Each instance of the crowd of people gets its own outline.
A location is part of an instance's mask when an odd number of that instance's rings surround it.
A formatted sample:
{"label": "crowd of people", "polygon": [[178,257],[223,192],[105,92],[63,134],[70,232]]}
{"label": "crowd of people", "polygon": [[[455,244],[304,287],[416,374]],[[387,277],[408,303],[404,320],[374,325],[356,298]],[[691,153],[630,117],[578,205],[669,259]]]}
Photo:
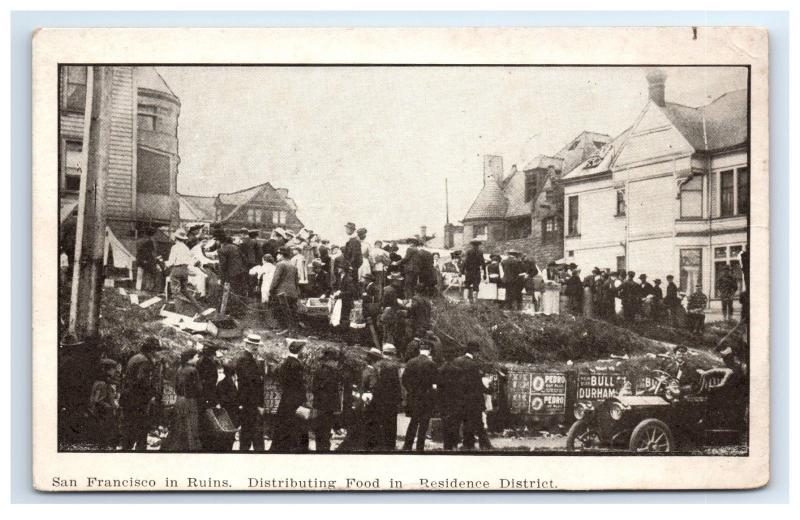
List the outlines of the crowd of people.
{"label": "crowd of people", "polygon": [[[366,364],[357,380],[348,380],[343,369],[341,350],[331,346],[322,349],[320,360],[312,364],[302,353],[305,340],[287,340],[289,352],[275,371],[266,370],[261,356],[262,337],[251,333],[244,339],[242,351],[235,357],[220,364],[217,343],[198,336],[196,346],[181,350],[174,378],[175,400],[168,415],[163,414],[162,401],[164,391],[160,358],[163,348],[157,338],[148,337],[123,368],[115,361],[107,358],[101,360],[91,389],[88,408],[89,432],[102,450],[143,450],[224,452],[233,450],[237,439],[239,451],[266,451],[265,437],[270,439],[269,451],[282,453],[309,452],[313,433],[314,451],[330,451],[333,431],[342,428],[347,432],[337,449],[343,451],[393,451],[397,449],[397,415],[404,410],[409,418],[402,449],[424,451],[431,418],[440,413],[445,450],[492,448],[485,427],[486,396],[490,393],[476,353],[481,349],[477,341],[468,342],[460,356],[450,352],[442,361],[435,362],[433,352],[441,347],[432,341],[420,342],[414,355],[403,365],[394,346],[387,343],[380,349],[373,347],[366,352]],[[273,377],[281,392],[277,410],[267,411],[264,396],[265,377]],[[148,447],[148,434],[161,430],[169,431],[163,441]]]}

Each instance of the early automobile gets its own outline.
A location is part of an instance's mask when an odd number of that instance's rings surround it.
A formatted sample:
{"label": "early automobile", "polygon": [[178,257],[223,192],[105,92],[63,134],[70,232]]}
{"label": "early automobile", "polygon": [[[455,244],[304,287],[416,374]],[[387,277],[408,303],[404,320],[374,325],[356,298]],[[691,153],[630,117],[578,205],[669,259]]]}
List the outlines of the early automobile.
{"label": "early automobile", "polygon": [[575,404],[574,413],[576,420],[569,430],[567,437],[567,451],[623,449],[638,453],[652,453],[688,451],[699,445],[739,444],[741,434],[747,434],[746,392],[709,383],[710,374],[703,375],[697,388],[682,388],[677,379],[662,370],[651,370],[653,385],[637,395],[624,388],[615,396],[599,401],[581,401]]}

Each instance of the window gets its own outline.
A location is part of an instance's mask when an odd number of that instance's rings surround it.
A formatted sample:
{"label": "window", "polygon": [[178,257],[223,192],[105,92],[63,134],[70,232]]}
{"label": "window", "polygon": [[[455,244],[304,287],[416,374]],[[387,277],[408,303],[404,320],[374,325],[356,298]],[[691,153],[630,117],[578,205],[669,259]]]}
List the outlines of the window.
{"label": "window", "polygon": [[287,213],[286,211],[273,211],[272,214],[272,223],[275,224],[284,224],[286,223]]}
{"label": "window", "polygon": [[681,218],[698,218],[702,217],[702,178],[698,176],[694,176],[683,184],[680,191],[680,198]]}
{"label": "window", "polygon": [[697,285],[702,285],[702,249],[680,249],[680,291],[692,293]]}
{"label": "window", "polygon": [[616,191],[616,216],[625,216],[626,209],[625,202],[625,189],[620,189]]}
{"label": "window", "polygon": [[247,219],[248,223],[253,224],[258,224],[261,222],[261,218],[262,210],[254,208],[247,208]]}
{"label": "window", "polygon": [[734,174],[733,170],[720,172],[720,217],[734,216]]}
{"label": "window", "polygon": [[575,142],[571,143],[568,149],[570,151],[571,151],[577,148],[580,143],[580,141],[573,141]]}
{"label": "window", "polygon": [[85,109],[87,89],[87,68],[84,66],[67,66],[65,71],[64,98],[64,109],[83,112]]}
{"label": "window", "polygon": [[487,236],[487,227],[486,223],[481,225],[474,225],[473,228],[473,238],[486,238]]}
{"label": "window", "polygon": [[737,213],[741,215],[745,215],[749,213],[749,172],[747,168],[739,168],[737,171],[737,193],[738,197],[737,204]]}
{"label": "window", "polygon": [[170,160],[169,156],[152,152],[140,147],[137,151],[137,191],[143,193],[160,194],[169,195],[171,190],[171,179]]}
{"label": "window", "polygon": [[570,196],[568,199],[568,236],[579,235],[578,217],[579,219],[578,196]]}
{"label": "window", "polygon": [[525,173],[525,202],[529,202],[535,198],[538,187],[538,179],[535,172],[531,171]]}
{"label": "window", "polygon": [[558,241],[560,233],[559,230],[558,222],[555,217],[549,217],[542,219],[541,223],[542,229],[542,243],[552,243]]}
{"label": "window", "polygon": [[737,281],[737,289],[736,294],[738,295],[743,286],[743,273],[739,258],[742,248],[741,244],[740,245],[724,246],[714,248],[714,297],[717,298],[721,297],[717,282],[723,273],[726,265],[731,267],[731,273]]}
{"label": "window", "polygon": [[78,191],[80,188],[80,182],[83,169],[82,168],[83,164],[82,147],[81,142],[67,141],[65,144],[64,169],[64,182],[63,189],[67,191]]}
{"label": "window", "polygon": [[156,105],[138,104],[137,123],[139,130],[156,131],[158,127],[158,111]]}

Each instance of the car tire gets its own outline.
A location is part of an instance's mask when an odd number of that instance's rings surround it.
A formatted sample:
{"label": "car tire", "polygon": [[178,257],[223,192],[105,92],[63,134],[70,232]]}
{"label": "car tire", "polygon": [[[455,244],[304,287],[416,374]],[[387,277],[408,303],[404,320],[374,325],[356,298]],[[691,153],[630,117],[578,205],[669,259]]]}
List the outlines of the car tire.
{"label": "car tire", "polygon": [[572,425],[568,431],[567,436],[566,443],[566,447],[567,451],[578,451],[575,447],[575,442],[579,435],[580,435],[589,429],[588,421],[581,419],[572,424]]}
{"label": "car tire", "polygon": [[651,453],[668,452],[675,451],[676,447],[672,432],[664,422],[654,418],[650,418],[640,422],[633,431],[630,439],[629,448],[631,452]]}

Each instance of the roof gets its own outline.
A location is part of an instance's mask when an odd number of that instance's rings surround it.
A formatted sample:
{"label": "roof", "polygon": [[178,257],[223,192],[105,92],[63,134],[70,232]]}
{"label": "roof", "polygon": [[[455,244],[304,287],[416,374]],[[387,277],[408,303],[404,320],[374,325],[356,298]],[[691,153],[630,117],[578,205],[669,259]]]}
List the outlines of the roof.
{"label": "roof", "polygon": [[674,103],[666,103],[663,109],[665,114],[696,151],[711,151],[729,148],[747,142],[747,91],[743,89],[724,94],[706,106],[694,108]]}
{"label": "roof", "polygon": [[563,162],[563,157],[556,157],[541,155],[537,155],[523,167],[523,171],[527,171],[535,169],[546,169],[551,166],[559,170],[561,169]]}
{"label": "roof", "polygon": [[508,181],[504,185],[504,193],[508,202],[505,217],[529,216],[531,212],[531,205],[530,201],[525,202],[525,174],[515,174],[509,177]]}
{"label": "roof", "polygon": [[488,219],[501,219],[505,217],[508,203],[503,191],[497,182],[491,180],[486,182],[465,216],[461,221]]}
{"label": "roof", "polygon": [[215,203],[216,197],[211,197],[179,194],[180,216],[180,220],[193,220],[214,222],[216,215]]}
{"label": "roof", "polygon": [[144,66],[138,66],[134,68],[136,87],[150,90],[167,94],[177,100],[177,97],[157,71],[156,71],[154,67]]}
{"label": "roof", "polygon": [[223,215],[222,220],[224,221],[229,219],[238,212],[241,207],[249,202],[266,188],[271,189],[293,211],[297,211],[297,206],[294,200],[288,196],[288,190],[284,188],[275,188],[268,182],[264,183],[234,192],[226,193],[220,193],[216,198],[224,205],[231,205],[236,206],[227,215]]}
{"label": "roof", "polygon": [[595,165],[589,166],[597,160],[595,157],[599,154],[593,154],[570,172],[562,177],[562,180],[569,181],[599,174],[609,172],[612,163],[619,153],[623,144],[627,139],[631,132],[632,127],[629,127],[600,150],[600,162]]}

